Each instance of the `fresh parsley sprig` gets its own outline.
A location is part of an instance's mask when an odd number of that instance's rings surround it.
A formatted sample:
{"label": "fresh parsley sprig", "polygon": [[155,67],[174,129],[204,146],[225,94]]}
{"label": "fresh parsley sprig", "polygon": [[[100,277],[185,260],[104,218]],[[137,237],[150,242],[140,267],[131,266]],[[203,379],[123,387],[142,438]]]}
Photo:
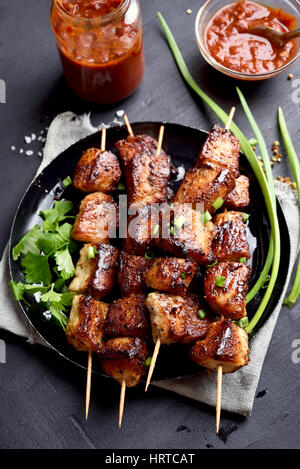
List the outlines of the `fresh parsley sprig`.
{"label": "fresh parsley sprig", "polygon": [[[51,312],[52,316],[64,330],[67,323],[66,308],[70,306],[75,293],[68,292],[66,282],[74,276],[75,270],[72,258],[72,254],[76,251],[77,245],[71,238],[72,225],[65,220],[75,217],[69,214],[73,207],[73,202],[63,200],[55,202],[52,208],[41,211],[40,215],[43,220],[42,226],[36,225],[26,233],[16,246],[12,249],[12,256],[15,261],[21,257],[21,265],[24,269],[24,274],[26,283],[10,281],[10,286],[16,301],[24,301],[27,305],[26,295],[37,295],[40,302]],[[56,280],[52,281],[55,274]]]}

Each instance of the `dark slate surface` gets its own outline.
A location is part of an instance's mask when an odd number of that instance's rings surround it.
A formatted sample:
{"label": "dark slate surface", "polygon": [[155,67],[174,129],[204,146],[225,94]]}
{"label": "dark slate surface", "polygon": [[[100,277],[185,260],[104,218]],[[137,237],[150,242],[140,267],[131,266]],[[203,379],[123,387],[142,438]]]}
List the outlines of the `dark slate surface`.
{"label": "dark slate surface", "polygon": [[[6,341],[8,363],[0,365],[0,448],[7,448],[275,448],[298,448],[300,441],[300,410],[298,402],[300,387],[300,364],[293,364],[291,357],[293,340],[300,338],[299,323],[300,304],[291,312],[283,307],[266,359],[258,390],[261,397],[257,398],[252,416],[248,419],[222,413],[222,439],[214,434],[215,417],[213,409],[167,392],[151,388],[146,395],[141,388],[130,390],[127,395],[123,430],[117,430],[117,406],[120,388],[114,383],[103,378],[95,378],[93,382],[91,413],[87,424],[84,419],[84,399],[85,377],[82,372],[59,358],[55,353],[38,346],[31,346],[7,333],[1,332],[0,337]],[[196,47],[193,30],[196,11],[202,2],[195,0],[142,0],[147,68],[145,78],[137,93],[125,102],[107,109],[85,103],[73,96],[65,85],[48,20],[50,0],[26,0],[26,9],[23,0],[0,0],[0,78],[7,82],[7,104],[0,104],[1,126],[0,153],[2,167],[0,189],[2,208],[0,231],[1,252],[6,244],[16,206],[39,165],[38,151],[41,147],[40,143],[27,146],[24,142],[24,136],[45,128],[57,113],[69,110],[80,112],[92,111],[92,121],[96,124],[113,121],[116,110],[125,108],[131,120],[166,120],[208,129],[214,116],[185,86],[178,73],[163,37],[155,15],[157,10],[161,10],[172,28],[193,75],[206,92],[227,109],[239,103],[234,89],[238,83],[216,72],[203,61]],[[269,145],[277,138],[276,107],[282,105],[296,146],[299,150],[300,137],[299,128],[300,104],[292,101],[292,93],[300,101],[300,62],[290,70],[295,78],[288,82],[286,73],[277,78],[259,83],[239,83],[246,95]],[[235,120],[249,136],[253,136],[239,106]],[[284,161],[274,169],[275,174],[290,175],[288,165]],[[20,146],[25,149],[34,148],[35,153],[32,157],[18,154]],[[186,8],[192,8],[192,15],[186,15]],[[11,152],[11,145],[18,147],[16,152]]]}

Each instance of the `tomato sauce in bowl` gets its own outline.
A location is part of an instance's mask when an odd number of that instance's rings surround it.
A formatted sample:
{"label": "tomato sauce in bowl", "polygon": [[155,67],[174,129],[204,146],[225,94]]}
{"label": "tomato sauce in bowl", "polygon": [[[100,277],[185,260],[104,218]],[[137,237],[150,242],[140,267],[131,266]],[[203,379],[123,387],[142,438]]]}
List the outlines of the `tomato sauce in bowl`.
{"label": "tomato sauce in bowl", "polygon": [[266,26],[281,32],[290,31],[298,27],[298,22],[296,17],[280,8],[274,8],[247,0],[228,4],[217,10],[207,22],[203,37],[206,52],[217,62],[222,66],[237,73],[244,75],[259,75],[268,74],[280,69],[291,62],[297,54],[298,48],[296,39],[289,41],[281,48],[276,47],[266,38],[247,32],[250,28],[258,26]]}

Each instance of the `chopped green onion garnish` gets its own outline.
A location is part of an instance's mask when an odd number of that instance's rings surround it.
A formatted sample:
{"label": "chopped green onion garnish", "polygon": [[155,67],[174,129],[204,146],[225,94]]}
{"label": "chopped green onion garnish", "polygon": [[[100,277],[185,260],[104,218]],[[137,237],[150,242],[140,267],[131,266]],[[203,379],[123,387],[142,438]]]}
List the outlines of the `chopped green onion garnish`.
{"label": "chopped green onion garnish", "polygon": [[179,215],[176,219],[174,223],[174,226],[179,230],[181,229],[186,221],[186,219],[183,215]]}
{"label": "chopped green onion garnish", "polygon": [[185,272],[182,272],[181,275],[184,280],[186,277],[186,276]]}
{"label": "chopped green onion garnish", "polygon": [[173,209],[172,208],[174,207],[174,203],[171,203],[169,206],[169,208]]}
{"label": "chopped green onion garnish", "polygon": [[215,284],[216,282],[216,286],[220,287],[224,287],[226,283],[226,277],[224,276],[217,276],[216,280]]}
{"label": "chopped green onion garnish", "polygon": [[252,138],[248,140],[248,143],[253,147],[255,147],[258,143],[257,139],[253,138]]}
{"label": "chopped green onion garnish", "polygon": [[69,175],[68,177],[64,179],[62,183],[65,188],[66,188],[72,184],[72,180]]}
{"label": "chopped green onion garnish", "polygon": [[246,264],[246,260],[247,262],[246,257],[241,257],[239,260],[240,263]]}
{"label": "chopped green onion garnish", "polygon": [[153,236],[156,236],[159,232],[159,226],[160,225],[156,224],[153,229],[153,233],[152,231]]}
{"label": "chopped green onion garnish", "polygon": [[98,252],[95,246],[88,246],[87,253],[87,257],[90,261],[90,259],[94,259],[96,255],[97,253],[98,255]]}
{"label": "chopped green onion garnish", "polygon": [[245,224],[248,220],[250,215],[246,213],[242,212],[242,219]]}
{"label": "chopped green onion garnish", "polygon": [[205,224],[212,219],[212,217],[210,213],[208,212],[210,211],[206,211],[202,216],[201,214],[201,221],[204,225]]}
{"label": "chopped green onion garnish", "polygon": [[213,202],[212,206],[213,206],[215,210],[217,210],[223,205],[224,201],[221,197],[218,197],[215,202]]}
{"label": "chopped green onion garnish", "polygon": [[204,319],[206,317],[206,313],[204,309],[200,309],[197,314],[198,314],[198,315],[200,319]]}
{"label": "chopped green onion garnish", "polygon": [[212,267],[218,263],[218,261],[215,261],[214,263],[207,265],[208,268]]}
{"label": "chopped green onion garnish", "polygon": [[151,254],[147,254],[147,253],[146,251],[144,255],[145,259],[150,260],[152,260],[152,255]]}
{"label": "chopped green onion garnish", "polygon": [[125,185],[123,183],[119,182],[117,186],[117,190],[125,190]]}
{"label": "chopped green onion garnish", "polygon": [[145,364],[146,362],[146,366],[150,366],[152,359],[152,358],[150,355],[146,360]]}
{"label": "chopped green onion garnish", "polygon": [[249,321],[248,317],[245,317],[243,318],[236,322],[236,323],[239,327],[243,328],[243,329],[247,327],[249,323]]}
{"label": "chopped green onion garnish", "polygon": [[174,235],[175,230],[173,225],[170,229],[170,234],[173,235]]}

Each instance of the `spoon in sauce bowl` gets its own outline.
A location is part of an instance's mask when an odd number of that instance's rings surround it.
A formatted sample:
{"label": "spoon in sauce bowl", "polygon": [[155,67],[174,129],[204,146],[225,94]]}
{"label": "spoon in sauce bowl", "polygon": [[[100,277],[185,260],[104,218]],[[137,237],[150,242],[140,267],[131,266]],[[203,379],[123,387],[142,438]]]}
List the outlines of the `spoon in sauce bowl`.
{"label": "spoon in sauce bowl", "polygon": [[300,27],[295,30],[287,32],[280,32],[270,27],[266,26],[256,26],[248,29],[248,33],[263,37],[269,40],[271,44],[278,48],[283,47],[285,43],[296,37],[300,37]]}

